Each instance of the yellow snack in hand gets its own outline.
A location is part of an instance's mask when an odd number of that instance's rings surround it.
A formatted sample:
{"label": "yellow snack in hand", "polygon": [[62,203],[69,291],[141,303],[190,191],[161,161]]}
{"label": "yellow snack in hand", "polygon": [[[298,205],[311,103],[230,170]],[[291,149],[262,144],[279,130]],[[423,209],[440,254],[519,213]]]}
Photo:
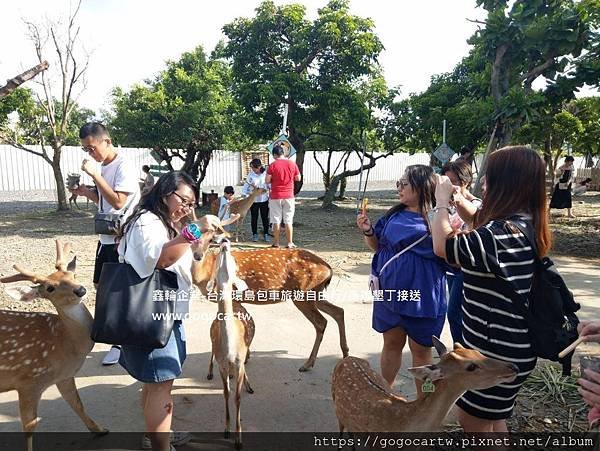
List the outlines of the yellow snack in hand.
{"label": "yellow snack in hand", "polygon": [[368,203],[368,198],[364,198],[362,202],[362,214],[364,215],[366,214],[366,210]]}

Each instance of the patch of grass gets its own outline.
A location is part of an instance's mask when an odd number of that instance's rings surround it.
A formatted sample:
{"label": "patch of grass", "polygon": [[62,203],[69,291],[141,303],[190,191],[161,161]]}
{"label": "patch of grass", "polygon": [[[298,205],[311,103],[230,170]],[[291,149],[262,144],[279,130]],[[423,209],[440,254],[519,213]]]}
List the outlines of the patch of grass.
{"label": "patch of grass", "polygon": [[533,373],[529,376],[522,389],[520,395],[528,398],[528,403],[532,412],[538,416],[558,419],[571,432],[577,423],[585,423],[587,408],[578,391],[577,379],[580,375],[578,370],[573,372],[572,376],[563,376],[561,366],[554,364],[542,364],[537,366]]}

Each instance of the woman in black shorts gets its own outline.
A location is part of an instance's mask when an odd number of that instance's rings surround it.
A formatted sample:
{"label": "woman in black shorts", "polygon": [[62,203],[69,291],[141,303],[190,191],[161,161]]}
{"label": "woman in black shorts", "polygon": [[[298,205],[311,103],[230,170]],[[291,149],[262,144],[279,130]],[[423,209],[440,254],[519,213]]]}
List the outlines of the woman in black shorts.
{"label": "woman in black shorts", "polygon": [[[485,356],[510,362],[520,367],[517,380],[483,390],[469,390],[457,401],[459,421],[466,432],[507,432],[506,419],[511,416],[518,391],[536,365],[536,358],[533,354],[528,336],[528,325],[507,293],[507,280],[511,289],[525,296],[530,292],[534,267],[534,253],[536,249],[540,257],[546,254],[551,244],[545,190],[545,164],[535,150],[515,145],[498,150],[490,156],[486,176],[487,188],[484,196],[482,209],[475,214],[472,232],[453,236],[447,211],[454,188],[448,177],[440,177],[436,191],[436,211],[432,226],[434,252],[451,264],[460,266],[464,275],[463,336],[465,346],[480,351]],[[517,221],[533,230],[537,243],[531,243],[511,222]]]}

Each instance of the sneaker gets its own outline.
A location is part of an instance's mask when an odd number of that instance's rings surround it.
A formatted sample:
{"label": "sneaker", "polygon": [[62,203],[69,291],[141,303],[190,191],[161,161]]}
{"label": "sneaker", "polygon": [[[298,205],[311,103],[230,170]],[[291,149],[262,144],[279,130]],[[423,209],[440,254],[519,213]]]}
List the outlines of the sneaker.
{"label": "sneaker", "polygon": [[271,242],[270,236],[267,234],[265,234],[264,237],[264,241],[268,243]]}
{"label": "sneaker", "polygon": [[112,365],[118,363],[121,351],[121,348],[118,346],[112,346],[108,353],[105,355],[102,361],[102,365],[107,366]]}
{"label": "sneaker", "polygon": [[258,234],[253,234],[252,239],[253,242],[258,242],[259,240]]}
{"label": "sneaker", "polygon": [[[191,439],[191,434],[187,432],[180,432],[170,431],[170,438],[171,450],[175,446],[181,446],[187,444]],[[152,449],[150,437],[146,434],[144,434],[142,440],[142,449]]]}
{"label": "sneaker", "polygon": [[288,249],[296,249],[297,247],[293,242],[292,243],[288,243],[287,246]]}

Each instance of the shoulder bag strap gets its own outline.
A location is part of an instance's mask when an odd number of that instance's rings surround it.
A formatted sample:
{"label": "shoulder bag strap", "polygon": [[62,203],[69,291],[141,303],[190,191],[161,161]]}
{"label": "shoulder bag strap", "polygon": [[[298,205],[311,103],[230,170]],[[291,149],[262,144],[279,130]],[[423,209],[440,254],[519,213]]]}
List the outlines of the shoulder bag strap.
{"label": "shoulder bag strap", "polygon": [[394,260],[412,248],[417,245],[429,236],[429,233],[427,233],[421,237],[411,244],[403,249],[395,255],[389,260],[388,260],[380,270],[379,273],[381,275],[386,267]]}

